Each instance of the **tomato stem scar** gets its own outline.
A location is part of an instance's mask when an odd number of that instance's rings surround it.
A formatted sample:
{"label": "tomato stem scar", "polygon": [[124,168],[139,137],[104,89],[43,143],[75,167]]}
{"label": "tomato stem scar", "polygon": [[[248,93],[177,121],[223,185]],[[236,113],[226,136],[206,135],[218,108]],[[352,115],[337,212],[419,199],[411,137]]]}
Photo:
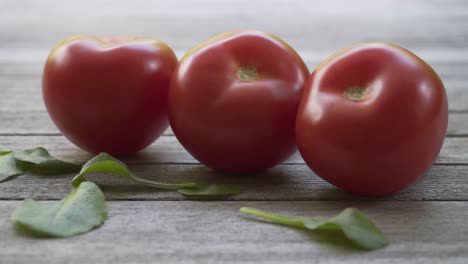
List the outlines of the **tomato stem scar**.
{"label": "tomato stem scar", "polygon": [[238,68],[237,73],[237,78],[242,81],[249,81],[258,79],[258,74],[256,68],[248,66],[246,67],[242,67]]}
{"label": "tomato stem scar", "polygon": [[346,98],[352,101],[358,101],[362,100],[366,97],[367,93],[367,89],[363,87],[357,86],[353,86],[346,88],[343,93]]}

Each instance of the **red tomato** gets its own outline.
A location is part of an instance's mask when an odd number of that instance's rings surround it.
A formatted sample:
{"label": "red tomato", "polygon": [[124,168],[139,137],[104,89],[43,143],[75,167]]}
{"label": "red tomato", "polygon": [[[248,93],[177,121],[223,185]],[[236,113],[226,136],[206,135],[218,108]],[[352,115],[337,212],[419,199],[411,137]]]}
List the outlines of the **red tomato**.
{"label": "red tomato", "polygon": [[227,172],[247,172],[258,171],[271,167],[287,158],[296,150],[294,124],[303,88],[309,74],[307,67],[295,51],[280,39],[264,32],[250,30],[229,32],[208,40],[189,51],[181,60],[173,79],[169,94],[169,120],[174,133],[183,146],[200,162],[214,169]]}
{"label": "red tomato", "polygon": [[128,155],[143,149],[157,139],[168,126],[167,109],[168,92],[171,76],[177,64],[177,58],[171,49],[163,43],[154,39],[138,38],[76,36],[64,40],[51,52],[45,65],[43,76],[43,97],[50,116],[60,131],[74,144],[91,153],[107,152],[113,155]]}
{"label": "red tomato", "polygon": [[384,43],[367,43],[349,47],[337,53],[321,63],[309,79],[301,103],[296,123],[296,132],[298,147],[304,159],[313,171],[321,177],[336,186],[353,193],[374,196],[386,195],[400,191],[428,171],[437,157],[443,143],[447,129],[448,115],[448,104],[444,86],[437,74],[429,65],[412,53],[395,45]]}

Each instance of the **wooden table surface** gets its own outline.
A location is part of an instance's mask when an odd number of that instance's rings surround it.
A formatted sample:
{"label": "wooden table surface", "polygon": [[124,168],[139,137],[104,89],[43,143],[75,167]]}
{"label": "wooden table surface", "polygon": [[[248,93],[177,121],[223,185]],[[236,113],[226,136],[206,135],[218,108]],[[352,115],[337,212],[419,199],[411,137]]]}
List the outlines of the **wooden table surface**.
{"label": "wooden table surface", "polygon": [[[430,171],[414,185],[393,196],[380,199],[368,199],[347,194],[322,180],[308,169],[298,154],[277,167],[254,177],[231,177],[214,172],[201,165],[184,150],[169,130],[149,148],[125,160],[136,173],[147,178],[177,182],[181,180],[234,183],[244,187],[243,193],[226,201],[206,202],[186,201],[174,192],[159,191],[119,179],[93,178],[101,186],[108,200],[109,218],[102,227],[89,233],[66,239],[36,239],[16,234],[9,219],[13,211],[26,196],[44,200],[59,200],[71,190],[70,181],[73,175],[46,177],[27,175],[0,184],[0,263],[249,263],[468,263],[468,1],[423,0],[405,1],[386,0],[328,1],[224,1],[208,0],[198,1],[106,0],[102,1],[0,0],[0,145],[14,149],[44,146],[53,154],[64,159],[82,162],[91,157],[67,141],[50,121],[41,97],[41,74],[44,61],[51,48],[65,37],[79,33],[102,35],[133,35],[159,38],[174,48],[179,58],[192,46],[218,33],[239,28],[257,28],[276,34],[296,48],[311,70],[334,51],[351,44],[368,41],[389,41],[406,47],[430,63],[443,79],[448,92],[450,113],[448,134],[439,157]],[[387,248],[371,252],[362,252],[334,245],[312,234],[244,218],[237,211],[244,205],[291,215],[330,217],[349,206],[358,207],[372,218],[383,229],[391,242]]]}

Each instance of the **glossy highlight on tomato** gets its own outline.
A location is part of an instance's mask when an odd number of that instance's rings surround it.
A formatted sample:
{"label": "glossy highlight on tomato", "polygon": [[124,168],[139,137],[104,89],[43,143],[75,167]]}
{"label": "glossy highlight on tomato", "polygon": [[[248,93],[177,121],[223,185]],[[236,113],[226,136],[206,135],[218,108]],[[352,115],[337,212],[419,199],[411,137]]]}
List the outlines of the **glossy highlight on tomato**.
{"label": "glossy highlight on tomato", "polygon": [[53,49],[46,62],[43,74],[43,96],[46,107],[52,120],[65,137],[80,148],[92,153],[106,152],[115,156],[128,155],[143,149],[159,137],[168,126],[167,108],[168,92],[171,76],[178,62],[174,52],[165,44],[157,40],[146,38],[74,36],[64,40]]}
{"label": "glossy highlight on tomato", "polygon": [[308,69],[297,53],[285,42],[270,34],[255,30],[245,30],[225,33],[209,40],[192,49],[182,58],[173,78],[169,95],[169,120],[175,135],[183,146],[199,161],[207,166],[219,171],[238,173],[260,171],[271,167],[286,159],[296,151],[294,124],[302,92],[309,73]]}
{"label": "glossy highlight on tomato", "polygon": [[415,181],[431,168],[442,146],[447,129],[448,115],[447,95],[443,84],[436,72],[425,62],[407,50],[392,44],[384,43],[364,43],[341,50],[320,64],[308,80],[300,106],[296,122],[296,134],[299,150],[305,161],[316,174],[336,186],[356,194],[375,196],[388,195],[399,191]]}

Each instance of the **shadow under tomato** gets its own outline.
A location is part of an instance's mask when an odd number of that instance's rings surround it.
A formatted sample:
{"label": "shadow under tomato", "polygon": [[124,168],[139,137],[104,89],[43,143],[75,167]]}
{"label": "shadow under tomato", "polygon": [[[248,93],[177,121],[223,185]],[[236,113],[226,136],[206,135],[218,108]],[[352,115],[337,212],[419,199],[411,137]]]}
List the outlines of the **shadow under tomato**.
{"label": "shadow under tomato", "polygon": [[143,150],[134,154],[125,156],[117,157],[119,159],[123,162],[128,165],[135,164],[159,164],[164,162],[164,159],[161,157],[165,154],[164,153],[158,152],[154,152],[147,150]]}

